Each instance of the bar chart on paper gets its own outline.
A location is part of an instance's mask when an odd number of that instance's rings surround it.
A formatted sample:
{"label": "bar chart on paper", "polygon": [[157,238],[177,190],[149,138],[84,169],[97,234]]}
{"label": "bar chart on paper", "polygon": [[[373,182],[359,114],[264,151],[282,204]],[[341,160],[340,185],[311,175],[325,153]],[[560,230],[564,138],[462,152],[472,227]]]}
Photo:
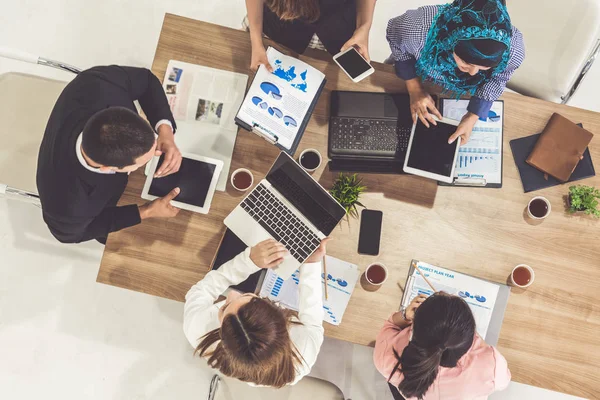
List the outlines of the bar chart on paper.
{"label": "bar chart on paper", "polygon": [[[455,170],[455,178],[462,179],[477,179],[482,180],[487,184],[502,184],[502,124],[503,102],[498,101],[493,103],[488,118],[478,120],[473,129],[469,141],[460,147]],[[468,100],[458,100],[444,99],[443,106],[443,116],[460,121],[467,112]]]}
{"label": "bar chart on paper", "polygon": [[[327,255],[327,261],[328,271],[327,280],[329,296],[327,300],[323,299],[323,320],[331,324],[336,325],[340,325],[344,313],[359,276],[358,267],[354,265]],[[271,270],[267,270],[260,292],[260,297],[267,297],[272,300],[277,302],[286,307],[298,311],[299,309],[299,295],[300,271],[296,270],[289,279],[284,280]],[[325,276],[321,272],[320,284],[324,286]]]}

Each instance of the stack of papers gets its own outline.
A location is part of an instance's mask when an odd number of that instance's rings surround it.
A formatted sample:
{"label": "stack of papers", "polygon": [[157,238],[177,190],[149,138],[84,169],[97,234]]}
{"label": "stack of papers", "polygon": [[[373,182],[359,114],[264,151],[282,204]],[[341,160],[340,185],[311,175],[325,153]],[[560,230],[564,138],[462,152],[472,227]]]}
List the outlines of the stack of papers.
{"label": "stack of papers", "polygon": [[[328,298],[326,301],[323,296],[324,321],[334,325],[339,325],[341,321],[359,276],[359,271],[357,266],[327,255],[328,285]],[[278,302],[287,308],[298,311],[299,299],[299,293],[298,286],[300,273],[297,269],[288,280],[284,280],[271,270],[268,269],[260,291],[260,296],[265,297]],[[322,272],[321,277],[321,285],[324,286],[324,275]]]}

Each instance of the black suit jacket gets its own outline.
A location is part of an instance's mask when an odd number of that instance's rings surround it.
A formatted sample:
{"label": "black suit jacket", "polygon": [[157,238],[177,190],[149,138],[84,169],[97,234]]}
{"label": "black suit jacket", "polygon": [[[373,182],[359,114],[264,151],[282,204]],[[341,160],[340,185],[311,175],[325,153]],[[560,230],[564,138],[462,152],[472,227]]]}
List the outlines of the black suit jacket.
{"label": "black suit jacket", "polygon": [[89,240],[106,238],[108,233],[141,223],[138,207],[134,205],[118,207],[116,205],[128,182],[128,173],[102,174],[87,170],[79,161],[76,154],[76,142],[89,118],[102,109],[117,106],[125,107],[137,112],[133,101],[138,100],[152,127],[162,119],[170,120],[175,130],[175,122],[159,80],[148,69],[114,66],[100,66],[81,72],[63,91],[53,109],[46,128],[39,152],[37,172],[37,183],[44,219],[53,235],[62,243],[76,243]]}

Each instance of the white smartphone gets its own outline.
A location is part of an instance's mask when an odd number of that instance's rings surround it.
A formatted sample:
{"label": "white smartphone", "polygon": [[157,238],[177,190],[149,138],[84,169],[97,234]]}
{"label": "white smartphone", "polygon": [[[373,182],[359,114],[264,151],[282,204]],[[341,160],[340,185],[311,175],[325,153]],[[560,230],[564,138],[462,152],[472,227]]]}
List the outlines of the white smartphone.
{"label": "white smartphone", "polygon": [[358,82],[370,75],[374,72],[374,68],[366,61],[354,47],[350,47],[350,48],[337,54],[333,58],[334,60],[340,67],[354,82]]}

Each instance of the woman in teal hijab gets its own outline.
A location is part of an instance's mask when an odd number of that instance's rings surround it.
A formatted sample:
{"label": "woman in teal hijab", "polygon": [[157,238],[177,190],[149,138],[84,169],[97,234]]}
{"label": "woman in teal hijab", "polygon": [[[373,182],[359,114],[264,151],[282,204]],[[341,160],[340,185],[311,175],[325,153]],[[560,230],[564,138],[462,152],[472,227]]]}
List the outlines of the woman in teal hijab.
{"label": "woman in teal hijab", "polygon": [[411,110],[414,119],[419,118],[425,125],[436,124],[433,115],[442,118],[433,100],[422,85],[424,81],[432,82],[456,98],[466,95],[471,96],[467,112],[450,141],[454,141],[461,136],[462,145],[467,142],[477,119],[486,119],[493,102],[499,98],[512,74],[521,64],[525,55],[522,35],[512,24],[503,0],[457,0],[449,4],[438,6],[426,6],[408,12],[388,22],[387,38],[390,45],[397,75],[406,81],[411,101]]}

